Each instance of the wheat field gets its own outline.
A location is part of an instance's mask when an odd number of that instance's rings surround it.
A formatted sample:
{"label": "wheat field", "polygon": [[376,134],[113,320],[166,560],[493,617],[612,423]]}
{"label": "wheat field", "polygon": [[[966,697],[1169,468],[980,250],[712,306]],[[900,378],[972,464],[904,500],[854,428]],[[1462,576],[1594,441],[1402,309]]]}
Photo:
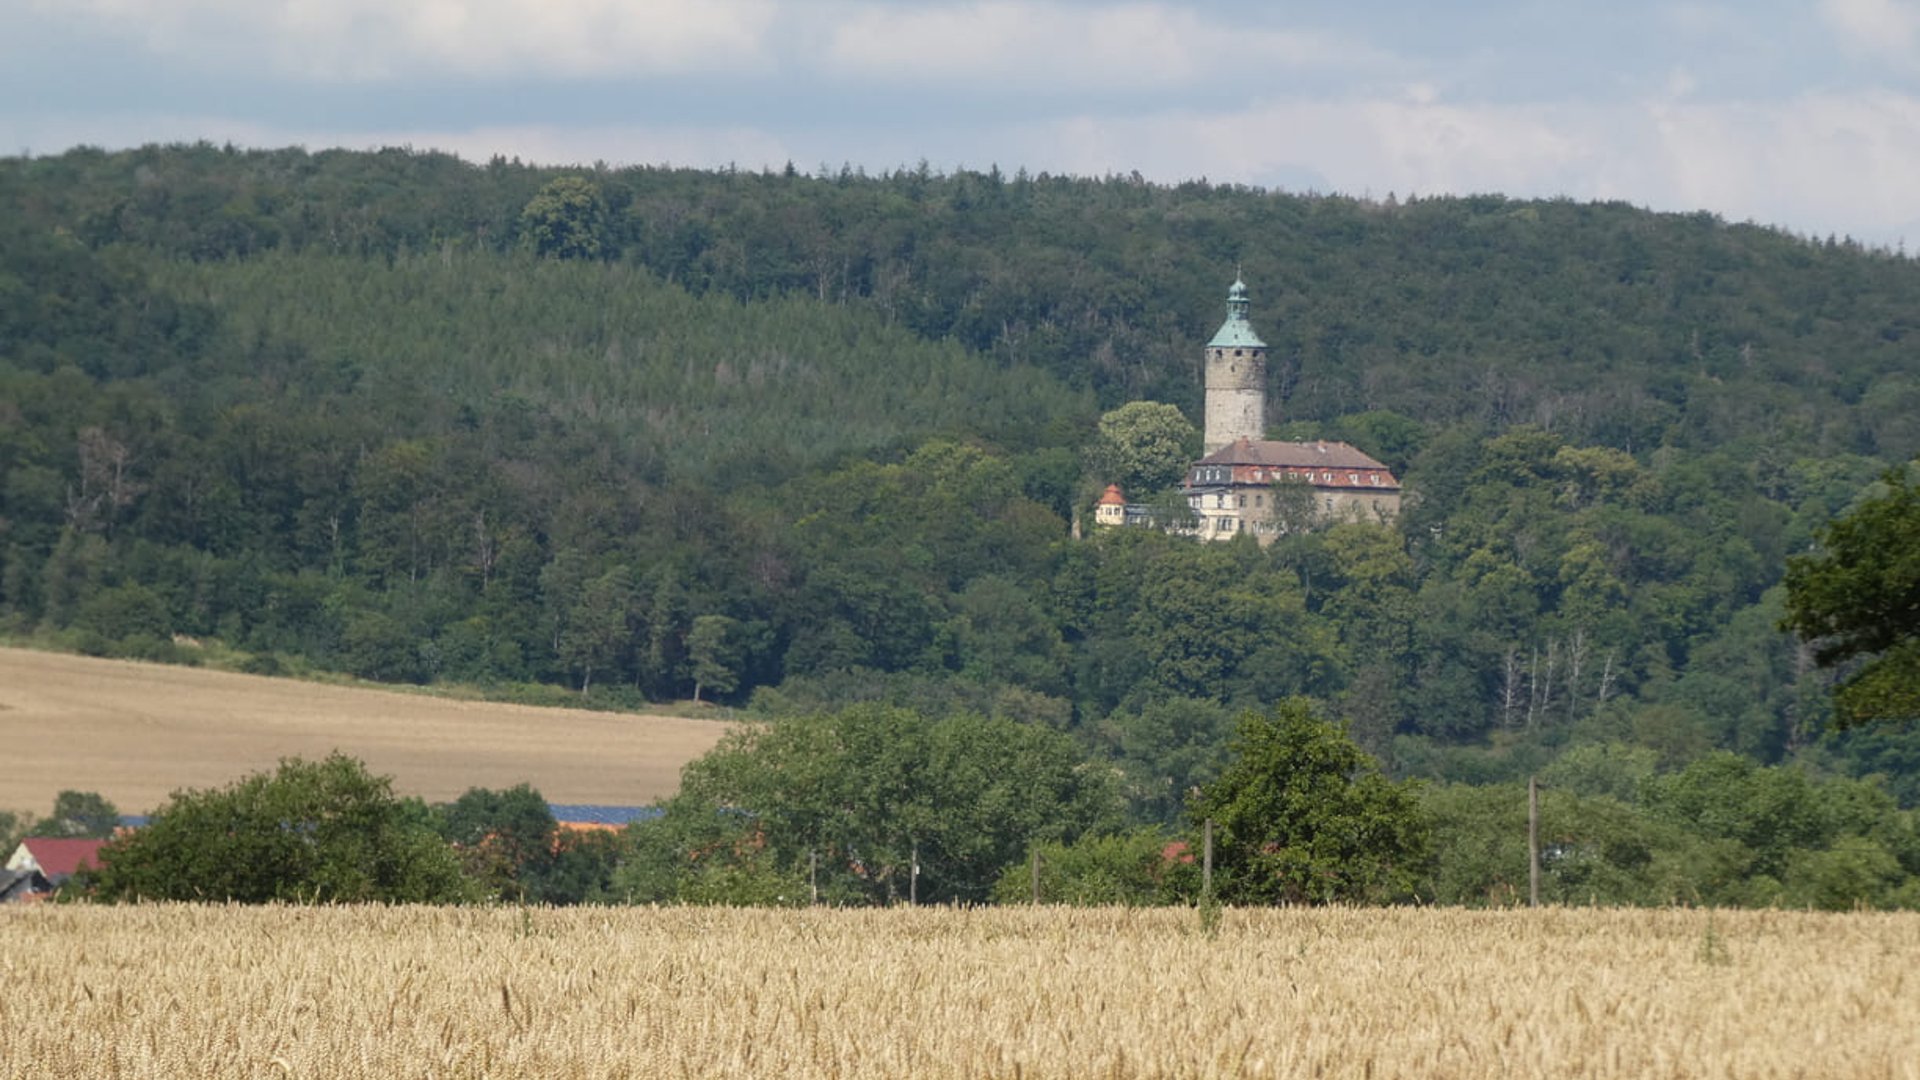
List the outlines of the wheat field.
{"label": "wheat field", "polygon": [[323,757],[336,749],[363,760],[376,772],[393,776],[399,793],[450,801],[472,786],[503,788],[529,781],[551,802],[641,805],[675,792],[681,766],[714,746],[726,728],[715,721],[489,703],[180,667],[0,648],[0,809],[46,813],[59,789],[97,791],[128,814],[151,811],[179,787],[218,787],[251,772],[272,768],[281,756]]}
{"label": "wheat field", "polygon": [[1920,915],[1680,911],[1230,910],[1209,936],[1191,911],[1053,908],[834,910],[93,907],[0,909],[0,1075],[26,1077],[1215,1077],[1920,1077]]}

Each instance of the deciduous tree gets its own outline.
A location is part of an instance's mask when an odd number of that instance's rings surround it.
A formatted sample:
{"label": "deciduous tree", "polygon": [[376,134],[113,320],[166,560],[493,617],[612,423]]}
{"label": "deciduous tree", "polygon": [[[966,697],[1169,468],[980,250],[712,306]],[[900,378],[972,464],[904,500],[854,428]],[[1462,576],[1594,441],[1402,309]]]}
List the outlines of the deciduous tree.
{"label": "deciduous tree", "polygon": [[1140,499],[1179,482],[1198,450],[1199,433],[1176,406],[1152,401],[1133,401],[1103,415],[1098,422],[1096,439],[1089,452],[1091,467],[1100,481],[1119,484],[1129,495]]}
{"label": "deciduous tree", "polygon": [[1363,751],[1338,727],[1314,716],[1306,700],[1293,697],[1266,713],[1250,711],[1241,716],[1232,759],[1218,780],[1204,787],[1193,803],[1190,814],[1195,823],[1210,819],[1216,824],[1217,894],[1232,903],[1383,903],[1413,898],[1432,850],[1428,826],[1411,785],[1387,781]]}
{"label": "deciduous tree", "polygon": [[520,219],[526,243],[539,256],[559,259],[598,259],[608,255],[607,208],[597,185],[582,175],[559,176],[546,184],[523,208]]}
{"label": "deciduous tree", "polygon": [[64,790],[57,794],[50,816],[36,825],[37,834],[58,837],[93,838],[105,839],[112,836],[120,823],[119,810],[99,793]]}
{"label": "deciduous tree", "polygon": [[395,797],[390,778],[371,774],[361,762],[337,753],[317,762],[285,758],[274,771],[255,773],[222,789],[181,791],[151,817],[148,825],[109,843],[101,852],[101,867],[85,882],[93,898],[109,901],[199,900],[250,903],[285,902],[448,902],[472,898],[474,890],[450,847],[435,833],[425,804]]}
{"label": "deciduous tree", "polygon": [[1816,660],[1825,667],[1863,661],[1837,689],[1835,719],[1842,728],[1866,721],[1920,716],[1920,484],[1916,484],[1914,464],[1885,473],[1882,490],[1861,502],[1822,531],[1820,552],[1788,560],[1786,612],[1782,625],[1815,643]]}

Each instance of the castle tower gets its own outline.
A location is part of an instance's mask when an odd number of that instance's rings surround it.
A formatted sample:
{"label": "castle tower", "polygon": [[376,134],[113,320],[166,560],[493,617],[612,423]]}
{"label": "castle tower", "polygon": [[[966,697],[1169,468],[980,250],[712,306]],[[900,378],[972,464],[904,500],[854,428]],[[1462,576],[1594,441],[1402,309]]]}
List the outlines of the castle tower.
{"label": "castle tower", "polygon": [[1260,441],[1265,433],[1264,396],[1267,347],[1253,330],[1247,318],[1249,305],[1245,283],[1237,278],[1229,291],[1227,319],[1206,347],[1204,388],[1205,396],[1204,452],[1210,454],[1243,438]]}

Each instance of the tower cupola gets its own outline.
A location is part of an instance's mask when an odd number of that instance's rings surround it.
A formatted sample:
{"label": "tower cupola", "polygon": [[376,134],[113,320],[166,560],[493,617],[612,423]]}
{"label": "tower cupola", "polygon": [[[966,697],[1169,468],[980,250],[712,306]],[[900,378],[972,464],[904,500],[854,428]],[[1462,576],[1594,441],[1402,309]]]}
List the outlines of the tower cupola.
{"label": "tower cupola", "polygon": [[1227,305],[1229,315],[1209,343],[1209,349],[1220,348],[1252,348],[1265,349],[1266,345],[1253,330],[1248,319],[1250,304],[1245,283],[1237,277],[1229,291]]}

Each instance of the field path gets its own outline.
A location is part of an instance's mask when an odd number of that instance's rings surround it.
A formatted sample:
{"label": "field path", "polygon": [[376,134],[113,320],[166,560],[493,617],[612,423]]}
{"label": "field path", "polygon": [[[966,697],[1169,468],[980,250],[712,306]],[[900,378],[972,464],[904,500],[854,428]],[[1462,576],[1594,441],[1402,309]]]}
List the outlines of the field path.
{"label": "field path", "polygon": [[393,775],[398,792],[438,801],[454,798],[471,786],[502,787],[529,781],[551,802],[640,805],[675,791],[681,765],[707,751],[727,730],[719,721],[474,702],[188,668],[0,648],[0,808],[45,815],[59,789],[98,791],[126,813],[149,812],[177,788],[220,786],[246,773],[272,767],[283,756],[321,757],[336,749],[363,760],[376,772]]}

